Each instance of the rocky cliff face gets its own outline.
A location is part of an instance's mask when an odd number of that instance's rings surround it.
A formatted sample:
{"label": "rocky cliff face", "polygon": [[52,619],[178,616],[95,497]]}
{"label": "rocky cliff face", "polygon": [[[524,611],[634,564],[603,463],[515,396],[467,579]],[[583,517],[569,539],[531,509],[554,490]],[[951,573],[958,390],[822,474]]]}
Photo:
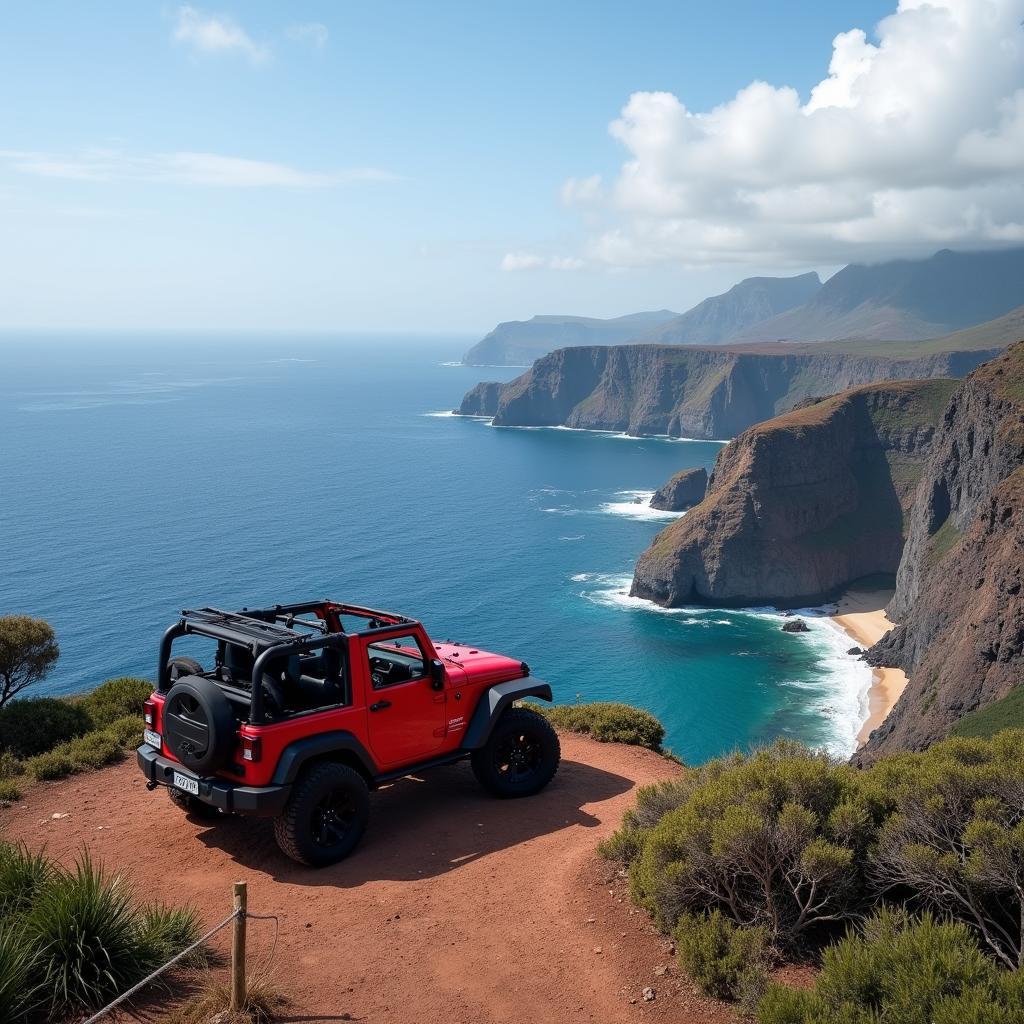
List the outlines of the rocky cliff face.
{"label": "rocky cliff face", "polygon": [[459,407],[455,412],[459,415],[493,417],[497,411],[498,404],[504,384],[497,382],[481,382],[468,392],[464,397]]}
{"label": "rocky cliff face", "polygon": [[633,345],[560,349],[537,361],[528,372],[496,391],[473,390],[458,411],[484,415],[492,410],[481,399],[499,396],[493,411],[496,426],[568,426],[572,427],[711,439],[727,439],[812,397],[879,380],[961,376],[998,351],[932,353],[918,357],[892,359],[881,355],[836,351],[815,351],[813,346],[779,352],[669,346]]}
{"label": "rocky cliff face", "polygon": [[704,467],[687,469],[676,474],[652,496],[650,503],[652,508],[664,511],[685,511],[700,503],[703,499],[707,490],[708,476]]}
{"label": "rocky cliff face", "polygon": [[1024,679],[1024,357],[1024,342],[974,372],[952,397],[917,491],[905,554],[900,565],[890,615],[899,625],[868,653],[873,664],[900,666],[911,675],[907,689],[885,723],[871,735],[861,760],[895,749],[919,748],[944,735],[961,715],[1000,698]]}
{"label": "rocky cliff face", "polygon": [[944,379],[885,383],[856,388],[760,424],[743,433],[720,453],[703,502],[660,534],[638,562],[631,593],[667,606],[702,603],[737,606],[770,603],[783,607],[822,602],[855,579],[872,574],[896,572],[904,546],[906,516],[934,434],[955,383]]}

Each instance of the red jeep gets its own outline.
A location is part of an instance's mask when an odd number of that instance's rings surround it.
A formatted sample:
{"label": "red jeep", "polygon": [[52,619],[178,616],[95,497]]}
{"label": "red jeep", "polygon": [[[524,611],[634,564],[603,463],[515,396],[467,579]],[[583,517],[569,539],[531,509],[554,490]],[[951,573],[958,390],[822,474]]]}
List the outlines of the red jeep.
{"label": "red jeep", "polygon": [[[537,793],[554,777],[561,756],[557,734],[540,714],[512,704],[527,695],[551,701],[550,685],[530,676],[527,664],[456,642],[433,643],[419,622],[397,615],[325,600],[236,612],[207,608],[183,612],[180,620],[166,631],[160,648],[157,689],[145,703],[145,734],[136,756],[151,789],[165,785],[172,801],[195,816],[211,817],[226,813],[274,817],[276,839],[284,852],[304,864],[321,867],[350,854],[367,827],[370,788],[415,772],[469,757],[476,777],[488,791],[505,798]],[[192,656],[171,655],[179,638]]]}

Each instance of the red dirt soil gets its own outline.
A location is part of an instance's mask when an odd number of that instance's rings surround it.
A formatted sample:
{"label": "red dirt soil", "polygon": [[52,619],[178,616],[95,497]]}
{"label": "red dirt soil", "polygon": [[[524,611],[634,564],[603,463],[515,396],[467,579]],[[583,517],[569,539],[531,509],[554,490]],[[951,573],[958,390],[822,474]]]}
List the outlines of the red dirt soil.
{"label": "red dirt soil", "polygon": [[[696,995],[689,980],[679,977],[668,943],[629,902],[624,879],[595,853],[596,844],[617,827],[638,786],[671,777],[680,769],[650,751],[562,734],[562,768],[549,788],[534,798],[504,802],[484,795],[464,763],[403,780],[373,794],[369,832],[351,859],[328,869],[310,870],[287,860],[275,844],[269,821],[228,817],[212,826],[186,819],[162,791],[148,792],[133,760],[95,773],[31,787],[22,802],[0,813],[0,833],[70,864],[83,849],[133,880],[150,899],[195,905],[209,926],[229,914],[232,881],[248,881],[250,911],[278,915],[280,931],[269,980],[290,998],[284,1021],[445,1022],[449,1024],[590,1021],[633,1021],[713,1024],[734,1020],[729,1008]],[[274,923],[250,921],[250,963],[266,957],[272,947]],[[642,999],[648,985],[656,998]]]}

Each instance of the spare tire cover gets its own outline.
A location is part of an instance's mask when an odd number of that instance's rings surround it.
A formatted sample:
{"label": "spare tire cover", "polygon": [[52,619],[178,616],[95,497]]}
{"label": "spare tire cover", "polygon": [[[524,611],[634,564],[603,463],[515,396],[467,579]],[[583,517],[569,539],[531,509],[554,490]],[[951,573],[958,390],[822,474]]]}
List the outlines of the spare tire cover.
{"label": "spare tire cover", "polygon": [[162,720],[164,741],[170,753],[186,767],[196,772],[207,773],[222,767],[232,754],[235,743],[235,717],[228,699],[212,680],[196,676],[185,676],[174,683],[165,699]]}

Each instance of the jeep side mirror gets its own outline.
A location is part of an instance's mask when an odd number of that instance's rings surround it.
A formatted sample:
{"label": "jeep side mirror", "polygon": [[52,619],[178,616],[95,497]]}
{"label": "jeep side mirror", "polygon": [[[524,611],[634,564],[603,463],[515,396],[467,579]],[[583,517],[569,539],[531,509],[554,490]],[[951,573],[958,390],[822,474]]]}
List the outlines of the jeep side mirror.
{"label": "jeep side mirror", "polygon": [[446,676],[445,669],[442,661],[438,659],[433,659],[430,663],[430,676],[432,689],[439,691],[444,689]]}

